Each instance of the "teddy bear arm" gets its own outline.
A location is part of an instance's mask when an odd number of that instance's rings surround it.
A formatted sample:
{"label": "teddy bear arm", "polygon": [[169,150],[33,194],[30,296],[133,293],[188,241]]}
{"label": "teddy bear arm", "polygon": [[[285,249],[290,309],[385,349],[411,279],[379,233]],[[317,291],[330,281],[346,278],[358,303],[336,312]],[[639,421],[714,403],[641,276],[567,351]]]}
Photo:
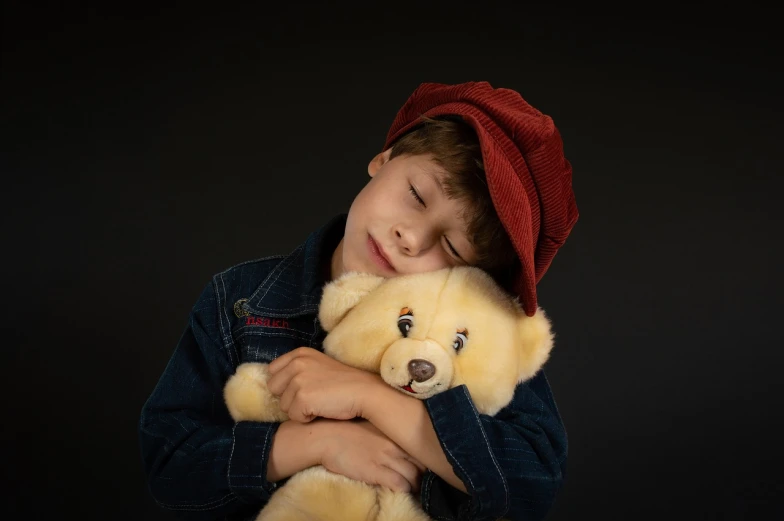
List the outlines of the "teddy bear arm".
{"label": "teddy bear arm", "polygon": [[280,409],[279,400],[268,389],[266,384],[269,376],[267,363],[247,362],[239,365],[237,369],[227,382],[224,388],[224,400],[231,416],[236,421],[281,422],[288,420],[288,416]]}

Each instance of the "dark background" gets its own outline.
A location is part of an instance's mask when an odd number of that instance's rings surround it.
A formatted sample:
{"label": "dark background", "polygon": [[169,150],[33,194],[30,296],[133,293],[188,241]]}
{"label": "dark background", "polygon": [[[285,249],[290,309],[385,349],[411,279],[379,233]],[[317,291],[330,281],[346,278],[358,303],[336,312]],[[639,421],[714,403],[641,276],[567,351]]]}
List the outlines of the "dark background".
{"label": "dark background", "polygon": [[635,12],[514,4],[516,8],[485,1],[467,7],[452,3],[309,6],[292,2],[245,9],[120,5],[99,8],[3,3],[2,77],[3,347],[2,352],[4,505],[25,519],[72,512],[77,519],[168,520],[147,494],[135,432],[139,411],[178,341],[192,305],[213,274],[241,261],[289,251],[334,213],[344,211],[366,180],[366,164],[379,150],[397,110],[420,82],[490,81],[493,86],[513,88],[557,122],[572,166],[581,219],[540,285],[540,302],[552,316],[558,337],[547,371],[571,440],[567,480],[549,519],[753,519],[783,511],[781,470],[782,344],[779,335],[781,304],[782,93],[779,14],[747,4],[693,8],[641,3]]}

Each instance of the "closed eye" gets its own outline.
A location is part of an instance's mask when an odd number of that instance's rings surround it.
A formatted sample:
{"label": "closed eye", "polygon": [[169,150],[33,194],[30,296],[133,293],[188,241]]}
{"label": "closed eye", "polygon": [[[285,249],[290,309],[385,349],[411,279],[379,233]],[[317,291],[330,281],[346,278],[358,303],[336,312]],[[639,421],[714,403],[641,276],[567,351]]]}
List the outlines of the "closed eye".
{"label": "closed eye", "polygon": [[446,236],[444,238],[447,245],[449,249],[455,258],[456,257],[460,262],[465,262],[457,251],[453,246]]}
{"label": "closed eye", "polygon": [[424,201],[413,186],[410,183],[409,187],[409,191],[418,203],[422,206],[426,208],[427,207]]}
{"label": "closed eye", "polygon": [[[453,257],[454,257],[460,262],[467,264],[446,236],[443,237],[447,245],[447,248]],[[426,203],[418,193],[412,184],[409,184],[409,191],[412,196],[421,207],[427,208]]]}

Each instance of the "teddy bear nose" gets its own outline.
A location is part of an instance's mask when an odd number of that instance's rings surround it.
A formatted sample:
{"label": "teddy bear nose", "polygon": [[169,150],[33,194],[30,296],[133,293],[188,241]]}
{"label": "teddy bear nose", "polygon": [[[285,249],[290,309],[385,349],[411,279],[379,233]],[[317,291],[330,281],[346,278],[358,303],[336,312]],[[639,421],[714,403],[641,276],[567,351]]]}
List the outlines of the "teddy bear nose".
{"label": "teddy bear nose", "polygon": [[431,363],[425,360],[415,359],[408,362],[408,371],[412,378],[417,382],[423,382],[432,378],[435,372],[435,366]]}

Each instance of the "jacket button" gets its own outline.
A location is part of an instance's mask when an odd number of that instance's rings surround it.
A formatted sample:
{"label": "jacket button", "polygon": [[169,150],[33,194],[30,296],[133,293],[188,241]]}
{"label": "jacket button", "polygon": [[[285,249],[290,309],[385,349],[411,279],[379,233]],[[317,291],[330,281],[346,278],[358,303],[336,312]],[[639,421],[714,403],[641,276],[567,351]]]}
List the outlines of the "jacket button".
{"label": "jacket button", "polygon": [[243,304],[249,300],[247,298],[243,298],[236,301],[233,307],[234,312],[236,316],[240,318],[245,316],[249,316],[250,314],[249,312],[245,311],[242,307]]}

